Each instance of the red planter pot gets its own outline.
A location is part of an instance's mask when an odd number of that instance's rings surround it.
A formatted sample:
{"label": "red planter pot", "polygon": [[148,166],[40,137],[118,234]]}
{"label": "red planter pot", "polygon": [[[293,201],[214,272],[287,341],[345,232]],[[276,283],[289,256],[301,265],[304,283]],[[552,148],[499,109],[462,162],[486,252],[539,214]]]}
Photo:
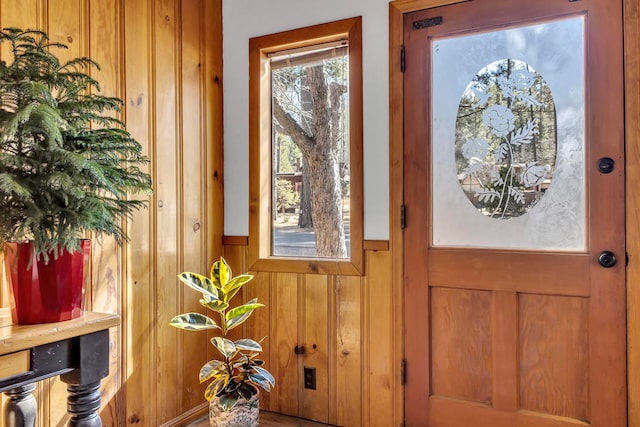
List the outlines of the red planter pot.
{"label": "red planter pot", "polygon": [[83,287],[90,260],[90,240],[84,239],[80,241],[81,251],[70,253],[65,250],[55,259],[51,253],[47,265],[41,257],[28,266],[34,250],[30,242],[16,243],[7,243],[4,248],[4,257],[7,280],[10,285],[12,319],[14,323],[23,324],[32,324],[56,322],[68,320],[79,317],[83,307]]}

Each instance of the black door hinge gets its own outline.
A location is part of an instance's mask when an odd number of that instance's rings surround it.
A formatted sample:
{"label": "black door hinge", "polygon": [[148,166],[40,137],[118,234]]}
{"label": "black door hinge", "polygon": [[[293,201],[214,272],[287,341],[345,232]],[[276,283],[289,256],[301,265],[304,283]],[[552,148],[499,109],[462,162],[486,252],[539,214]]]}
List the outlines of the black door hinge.
{"label": "black door hinge", "polygon": [[400,58],[400,71],[404,73],[406,68],[406,56],[404,44],[402,47],[401,45]]}
{"label": "black door hinge", "polygon": [[401,385],[406,385],[407,379],[406,373],[407,365],[406,359],[403,359],[401,363]]}
{"label": "black door hinge", "polygon": [[404,229],[406,226],[406,209],[405,205],[401,205],[400,212],[400,223],[401,229]]}

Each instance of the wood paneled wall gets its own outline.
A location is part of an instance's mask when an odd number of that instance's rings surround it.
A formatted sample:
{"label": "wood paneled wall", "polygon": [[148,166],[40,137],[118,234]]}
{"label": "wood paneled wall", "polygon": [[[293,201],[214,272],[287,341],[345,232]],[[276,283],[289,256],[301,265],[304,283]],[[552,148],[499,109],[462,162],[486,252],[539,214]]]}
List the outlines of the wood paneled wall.
{"label": "wood paneled wall", "polygon": [[[244,335],[258,340],[266,337],[263,343],[266,366],[276,378],[276,386],[271,393],[261,395],[261,406],[268,410],[346,427],[373,426],[401,426],[403,417],[401,402],[401,349],[399,344],[400,334],[398,318],[401,314],[394,308],[398,295],[394,293],[389,246],[387,241],[365,241],[365,275],[361,277],[284,273],[255,273],[255,279],[247,285],[242,298],[246,300],[256,297],[267,306],[255,311],[244,327]],[[224,256],[235,272],[246,271],[248,250],[246,237],[224,237]],[[304,387],[304,367],[315,368],[317,382],[315,391]],[[295,355],[295,346],[305,346],[304,355]]]}
{"label": "wood paneled wall", "polygon": [[[146,211],[138,212],[128,227],[131,243],[118,250],[110,239],[94,242],[92,283],[87,296],[89,309],[121,314],[122,326],[112,330],[111,376],[103,382],[103,421],[106,426],[138,426],[179,425],[203,412],[202,387],[197,382],[197,370],[212,353],[208,341],[198,334],[182,333],[166,326],[173,314],[197,308],[197,296],[177,284],[174,276],[182,270],[208,271],[209,264],[223,252],[236,273],[247,270],[247,238],[227,238],[222,248],[221,0],[0,0],[0,25],[48,30],[53,39],[70,45],[63,57],[89,55],[103,65],[98,77],[104,92],[125,99],[123,117],[152,160],[148,168],[154,179],[155,192]],[[398,426],[402,424],[402,387],[400,383],[400,362],[402,351],[401,296],[402,271],[390,267],[401,265],[401,231],[395,228],[390,242],[365,242],[365,276],[359,278],[279,273],[258,273],[243,297],[257,296],[268,306],[257,311],[244,328],[247,335],[265,339],[265,359],[279,382],[271,395],[262,395],[262,405],[267,409],[345,426]],[[629,282],[629,426],[640,425],[639,342],[638,271],[639,194],[635,189],[639,160],[638,99],[638,50],[639,16],[637,0],[625,0],[627,103],[627,179]],[[54,379],[38,384],[39,427],[57,426],[66,421],[64,385]],[[317,368],[317,390],[303,389],[303,367]],[[392,192],[391,222],[399,225],[400,192]],[[398,98],[391,97],[392,121],[399,118]],[[392,168],[391,189],[401,180],[401,168]],[[294,346],[305,345],[305,356],[295,356]],[[433,1],[414,1],[412,7],[429,7]],[[398,150],[391,150],[391,163],[397,163]],[[392,127],[392,140],[398,140],[398,127]],[[4,284],[0,304],[7,304]],[[396,68],[396,54],[389,65]]]}
{"label": "wood paneled wall", "polygon": [[[102,422],[108,426],[138,425],[143,426],[178,425],[204,412],[203,388],[196,379],[200,366],[207,360],[209,347],[205,336],[181,332],[168,326],[169,319],[178,313],[199,309],[198,296],[177,283],[176,274],[185,270],[204,272],[222,252],[223,191],[222,184],[221,0],[0,0],[0,25],[45,30],[53,41],[66,43],[70,49],[59,52],[62,59],[88,55],[101,65],[101,71],[95,73],[104,94],[121,97],[126,102],[121,115],[130,131],[140,142],[151,160],[149,168],[154,184],[154,195],[150,198],[149,209],[137,213],[127,226],[131,242],[119,249],[111,239],[94,240],[91,284],[87,293],[87,309],[120,314],[122,325],[111,331],[111,375],[103,381]],[[66,386],[57,380],[48,380],[38,385],[39,426],[57,426],[66,420]],[[6,305],[6,295],[0,301]]]}

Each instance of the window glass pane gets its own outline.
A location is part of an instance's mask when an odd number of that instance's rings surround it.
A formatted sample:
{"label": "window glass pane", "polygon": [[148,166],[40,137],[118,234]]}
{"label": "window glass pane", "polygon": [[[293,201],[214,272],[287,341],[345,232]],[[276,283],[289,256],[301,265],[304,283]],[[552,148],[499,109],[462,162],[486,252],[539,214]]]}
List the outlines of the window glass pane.
{"label": "window glass pane", "polygon": [[273,58],[271,76],[272,106],[272,224],[271,255],[290,257],[315,257],[339,259],[349,258],[349,205],[350,185],[348,103],[348,57],[344,46],[296,55]]}
{"label": "window glass pane", "polygon": [[581,251],[586,248],[584,147],[585,131],[584,50],[584,19],[579,16],[551,22],[434,40],[432,44],[433,83],[432,114],[432,164],[433,246],[558,250]]}

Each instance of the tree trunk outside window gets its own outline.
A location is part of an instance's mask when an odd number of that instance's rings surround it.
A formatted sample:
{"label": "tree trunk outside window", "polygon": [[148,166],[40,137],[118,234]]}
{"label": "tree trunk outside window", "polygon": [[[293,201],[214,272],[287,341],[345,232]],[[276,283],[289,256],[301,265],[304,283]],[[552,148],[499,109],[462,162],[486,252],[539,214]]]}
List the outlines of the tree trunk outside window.
{"label": "tree trunk outside window", "polygon": [[347,252],[343,216],[343,203],[337,143],[334,128],[338,126],[339,116],[336,112],[340,109],[341,97],[346,91],[346,87],[335,82],[328,83],[323,64],[304,67],[304,71],[311,103],[309,123],[300,123],[282,107],[276,94],[273,104],[273,113],[283,132],[290,137],[300,150],[304,158],[303,177],[305,168],[309,182],[311,210],[316,241],[316,252],[318,257],[347,258]]}

